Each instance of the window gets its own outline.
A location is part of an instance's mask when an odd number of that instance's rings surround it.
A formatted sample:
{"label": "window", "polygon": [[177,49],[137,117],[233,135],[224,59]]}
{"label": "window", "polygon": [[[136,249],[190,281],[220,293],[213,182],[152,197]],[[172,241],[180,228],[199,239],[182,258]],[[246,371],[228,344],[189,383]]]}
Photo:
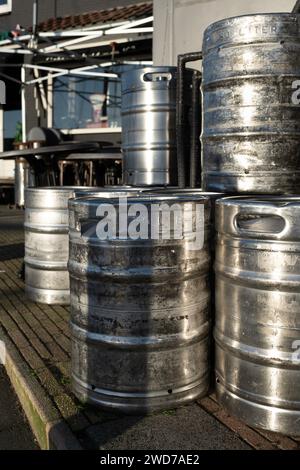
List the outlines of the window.
{"label": "window", "polygon": [[[62,129],[82,129],[117,128],[121,127],[121,83],[120,79],[90,78],[79,76],[62,76],[54,80],[54,99],[53,103],[54,117],[54,127]],[[130,65],[116,65],[104,70],[115,73],[119,73],[140,66]],[[98,70],[103,72],[103,68]]]}
{"label": "window", "polygon": [[8,13],[12,11],[12,0],[0,0],[0,14]]}

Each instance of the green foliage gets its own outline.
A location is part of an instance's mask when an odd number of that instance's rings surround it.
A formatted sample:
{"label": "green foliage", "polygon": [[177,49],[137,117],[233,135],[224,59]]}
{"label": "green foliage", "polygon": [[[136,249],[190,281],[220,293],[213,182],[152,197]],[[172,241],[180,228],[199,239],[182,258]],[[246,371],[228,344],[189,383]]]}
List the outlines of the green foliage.
{"label": "green foliage", "polygon": [[19,121],[16,126],[16,131],[14,139],[14,142],[18,143],[22,142],[22,123]]}

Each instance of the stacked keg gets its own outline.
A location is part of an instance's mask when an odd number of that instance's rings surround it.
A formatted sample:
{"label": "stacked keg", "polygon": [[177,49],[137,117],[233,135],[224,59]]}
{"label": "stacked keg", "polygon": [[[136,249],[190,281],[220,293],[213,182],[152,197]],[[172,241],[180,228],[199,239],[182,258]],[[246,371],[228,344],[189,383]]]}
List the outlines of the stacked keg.
{"label": "stacked keg", "polygon": [[[292,14],[265,14],[226,19],[211,25],[204,34],[203,71],[202,189],[145,188],[173,183],[175,140],[175,91],[176,74],[172,68],[159,68],[133,72],[127,76],[123,90],[124,152],[126,182],[144,187],[83,191],[66,189],[63,205],[46,203],[44,214],[45,240],[54,230],[53,252],[35,256],[38,244],[30,241],[33,232],[40,233],[30,190],[26,219],[26,268],[29,279],[41,267],[70,274],[70,284],[59,282],[65,295],[71,297],[72,363],[73,390],[81,401],[133,414],[178,406],[205,395],[209,390],[211,322],[214,316],[210,306],[215,304],[216,396],[228,411],[251,425],[288,434],[300,435],[300,360],[298,353],[300,342],[300,199],[298,194],[300,181],[300,114],[296,90],[300,79],[300,18]],[[167,207],[173,226],[167,237],[163,216],[153,217],[153,206],[161,213],[163,204]],[[188,219],[192,221],[189,229],[178,236],[175,220],[182,222]],[[65,259],[59,264],[55,262],[57,246]],[[191,249],[191,234],[203,241]],[[66,222],[66,201],[69,201],[69,229]],[[210,271],[215,257],[215,281]],[[211,231],[215,215],[216,238]],[[56,300],[57,288],[52,286]],[[129,236],[133,226],[135,236]],[[214,284],[216,296],[211,295]]]}
{"label": "stacked keg", "polygon": [[[73,390],[82,401],[129,413],[142,413],[181,405],[207,393],[209,384],[210,299],[211,295],[209,280],[210,254],[209,245],[210,205],[209,198],[190,195],[155,195],[142,193],[138,196],[129,196],[125,201],[113,196],[109,202],[99,193],[92,196],[70,200],[70,255],[69,266],[71,286],[72,370]],[[171,233],[166,237],[166,226],[160,217],[155,225],[152,210],[163,204],[173,207],[192,221],[194,235],[203,241],[199,245],[191,243],[189,229],[179,238],[175,234],[178,225],[171,225]],[[127,234],[135,220],[132,214],[142,211],[143,235],[133,238]],[[114,228],[114,233],[103,238],[98,234],[105,217]],[[118,219],[128,213],[128,221],[122,229]],[[197,215],[200,208],[203,216],[200,220]],[[151,236],[156,225],[157,237]]]}
{"label": "stacked keg", "polygon": [[216,218],[217,242],[215,267],[216,271],[216,323],[215,327],[217,392],[219,400],[229,411],[250,424],[286,434],[300,435],[300,359],[299,355],[300,337],[300,196],[276,196],[269,198],[258,197],[240,198],[227,198],[216,203]]}
{"label": "stacked keg", "polygon": [[[65,187],[58,187],[26,188],[25,193],[25,289],[28,298],[35,302],[49,304],[70,305],[70,286],[68,269],[69,247],[69,225],[68,202],[70,198],[96,192],[97,188],[81,187]],[[130,194],[128,186],[115,190],[114,195]],[[98,188],[104,197],[111,197],[111,190]],[[131,193],[139,192],[139,188],[131,188]]]}
{"label": "stacked keg", "polygon": [[[26,293],[32,300],[49,304],[71,304],[72,358],[72,378],[74,392],[82,401],[130,413],[145,412],[178,406],[205,395],[210,385],[210,362],[209,358],[211,329],[210,310],[210,265],[211,206],[210,199],[195,191],[164,193],[152,193],[137,187],[116,187],[111,189],[67,187],[31,188],[26,191],[25,249]],[[118,216],[124,206],[140,209],[141,204],[149,213],[149,238],[133,239],[120,237],[119,226],[113,237],[104,240],[98,239],[97,226],[105,218],[106,209],[112,208]],[[181,210],[184,220],[192,220],[192,227],[179,238],[174,235],[176,228],[172,226],[170,236],[166,238],[163,218],[159,218],[156,226],[151,214],[152,205],[159,208],[161,204]],[[191,234],[202,241],[198,247],[190,246]],[[155,224],[157,231],[157,240],[150,237]],[[198,217],[199,206],[202,210],[203,218]],[[104,213],[98,212],[102,204]],[[128,225],[134,221],[129,217]]]}
{"label": "stacked keg", "polygon": [[[295,195],[299,193],[300,177],[300,109],[296,94],[300,76],[300,16],[291,14],[263,14],[226,19],[211,25],[204,34],[203,51],[203,89],[204,109],[202,138],[203,186],[206,190],[219,191],[242,195],[216,201],[216,229],[217,233],[215,270],[216,278],[215,346],[216,354],[216,387],[218,400],[231,413],[251,425],[291,435],[300,435],[300,359],[299,355],[300,333],[300,197]],[[284,196],[289,193],[296,196]]]}
{"label": "stacked keg", "polygon": [[25,193],[25,289],[28,298],[33,301],[49,304],[69,305],[70,300],[69,276],[67,267],[68,259],[68,234],[69,230],[68,215],[68,199],[75,195],[75,187],[46,187],[42,188],[26,188]]}
{"label": "stacked keg", "polygon": [[300,108],[297,100],[300,75],[299,69],[300,58],[299,16],[291,14],[262,14],[226,19],[213,24],[204,32],[203,49],[203,75],[202,86],[204,105],[202,140],[202,155],[203,163],[202,176],[203,186],[206,190],[230,193],[266,193],[294,193],[300,187],[300,171],[299,167],[300,151]]}
{"label": "stacked keg", "polygon": [[[177,184],[176,120],[176,91],[178,84],[177,67],[145,67],[124,73],[122,80],[122,129],[123,177],[125,184],[144,186],[154,186]],[[192,70],[185,70],[185,82],[183,91],[184,99],[184,122],[182,123],[185,133],[189,135],[189,126],[188,117],[191,98],[191,90],[193,75]],[[189,152],[189,141],[183,148],[186,158]]]}

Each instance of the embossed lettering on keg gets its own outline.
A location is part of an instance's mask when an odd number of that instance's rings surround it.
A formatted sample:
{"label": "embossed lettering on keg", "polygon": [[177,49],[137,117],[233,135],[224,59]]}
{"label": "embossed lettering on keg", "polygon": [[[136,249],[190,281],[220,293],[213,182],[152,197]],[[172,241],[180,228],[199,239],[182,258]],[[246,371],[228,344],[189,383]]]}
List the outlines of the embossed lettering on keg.
{"label": "embossed lettering on keg", "polygon": [[215,327],[217,394],[219,400],[230,412],[250,425],[289,435],[300,435],[300,356],[299,351],[300,329],[300,197],[276,196],[267,198],[225,198],[216,202],[216,220],[217,240],[215,269],[216,273],[216,323]]}
{"label": "embossed lettering on keg", "polygon": [[[199,230],[204,230],[205,240],[202,248],[189,251],[187,238],[162,240],[121,238],[117,236],[108,241],[97,238],[96,228],[100,218],[96,209],[106,201],[102,198],[83,198],[71,200],[69,204],[70,216],[70,257],[69,266],[71,286],[72,375],[73,389],[79,399],[93,404],[130,413],[149,412],[158,409],[174,407],[206,394],[209,382],[210,297],[209,274],[210,261],[209,242],[210,204],[207,198],[188,196],[159,196],[143,193],[138,198],[128,197],[128,207],[142,204],[149,209],[152,203],[175,203],[182,207],[195,202],[204,207],[205,220]],[[121,206],[117,197],[109,201],[118,217]]]}
{"label": "embossed lettering on keg", "polygon": [[229,193],[260,193],[279,194],[288,193],[299,194],[300,180],[300,105],[293,99],[297,82],[300,78],[300,15],[283,13],[253,15],[231,18],[216,22],[205,30],[203,44],[203,79],[202,83],[204,116],[202,138],[203,188],[208,191],[217,191]]}

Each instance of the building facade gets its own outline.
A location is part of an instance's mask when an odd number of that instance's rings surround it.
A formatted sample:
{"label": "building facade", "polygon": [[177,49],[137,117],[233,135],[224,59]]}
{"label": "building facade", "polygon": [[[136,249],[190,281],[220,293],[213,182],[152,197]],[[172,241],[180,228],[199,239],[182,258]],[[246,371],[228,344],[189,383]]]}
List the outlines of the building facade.
{"label": "building facade", "polygon": [[258,13],[279,12],[291,12],[297,0],[215,0],[154,0],[153,4],[154,10],[155,33],[153,39],[153,60],[155,65],[176,65],[178,54],[201,50],[204,30],[212,23],[225,18],[242,15]]}
{"label": "building facade", "polygon": [[[39,0],[38,5],[38,17],[40,22],[53,18],[65,17],[69,15],[74,15],[103,10],[140,3],[142,2],[131,0]],[[29,28],[32,26],[33,16],[33,0],[0,0],[0,31],[12,30],[17,24],[21,24],[25,28]]]}
{"label": "building facade", "polygon": [[[55,127],[68,134],[73,133],[80,137],[86,134],[91,138],[96,135],[105,134],[104,140],[119,142],[121,129],[120,116],[121,91],[120,74],[129,68],[152,62],[152,23],[146,19],[152,17],[152,1],[116,0],[37,0],[37,36],[33,38],[34,8],[34,0],[0,0],[0,78],[6,82],[8,101],[4,109],[4,124],[5,150],[10,149],[20,129],[20,121],[23,125],[23,141],[31,128],[36,126]],[[121,25],[129,25],[145,21],[147,29],[138,33],[133,32],[110,34],[108,30]],[[70,71],[76,69],[88,70],[77,75],[73,73],[59,73],[60,70]],[[19,65],[25,64],[26,68],[22,73]],[[18,48],[17,54],[7,50]]]}

